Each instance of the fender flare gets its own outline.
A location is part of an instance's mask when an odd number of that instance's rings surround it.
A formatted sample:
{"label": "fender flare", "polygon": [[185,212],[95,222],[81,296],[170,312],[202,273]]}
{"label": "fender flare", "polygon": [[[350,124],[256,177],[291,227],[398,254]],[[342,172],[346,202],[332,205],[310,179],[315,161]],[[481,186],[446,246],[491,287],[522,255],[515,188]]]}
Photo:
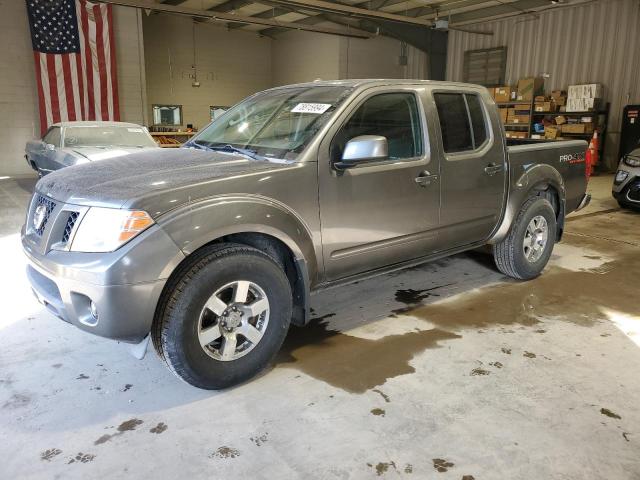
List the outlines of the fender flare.
{"label": "fender flare", "polygon": [[506,202],[504,215],[498,227],[487,243],[492,244],[498,243],[504,239],[508,234],[512,224],[526,199],[535,191],[544,191],[550,186],[554,188],[558,194],[558,234],[561,235],[563,229],[566,206],[566,191],[564,181],[559,171],[555,168],[547,164],[538,164],[529,168],[515,181],[510,182],[510,188]]}

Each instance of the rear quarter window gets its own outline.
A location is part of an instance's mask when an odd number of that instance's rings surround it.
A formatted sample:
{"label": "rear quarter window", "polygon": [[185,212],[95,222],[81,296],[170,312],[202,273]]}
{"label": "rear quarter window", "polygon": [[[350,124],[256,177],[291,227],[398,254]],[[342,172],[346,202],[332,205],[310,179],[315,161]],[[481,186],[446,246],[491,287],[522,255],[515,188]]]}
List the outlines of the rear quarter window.
{"label": "rear quarter window", "polygon": [[437,109],[441,131],[444,153],[454,153],[474,150],[479,148],[487,139],[488,135],[484,111],[480,98],[474,94],[452,93],[435,93],[434,97]]}

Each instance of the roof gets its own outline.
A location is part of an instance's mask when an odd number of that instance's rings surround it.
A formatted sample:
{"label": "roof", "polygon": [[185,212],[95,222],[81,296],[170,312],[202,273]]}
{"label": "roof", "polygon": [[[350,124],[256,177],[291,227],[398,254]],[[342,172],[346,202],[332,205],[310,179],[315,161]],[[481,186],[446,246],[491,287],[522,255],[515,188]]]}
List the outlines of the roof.
{"label": "roof", "polygon": [[68,121],[66,122],[61,122],[53,124],[52,126],[61,127],[103,127],[110,126],[114,127],[118,126],[122,127],[141,128],[141,126],[137,124],[125,122],[103,121]]}
{"label": "roof", "polygon": [[[346,80],[318,80],[311,82],[279,86],[270,90],[297,87],[330,86],[339,86],[355,88],[366,86],[370,87],[375,86],[398,85],[411,85],[422,84],[432,86],[451,86],[463,88],[468,88],[471,84],[457,82],[445,81],[439,81],[419,79],[350,79]],[[481,89],[486,87],[479,86]]]}

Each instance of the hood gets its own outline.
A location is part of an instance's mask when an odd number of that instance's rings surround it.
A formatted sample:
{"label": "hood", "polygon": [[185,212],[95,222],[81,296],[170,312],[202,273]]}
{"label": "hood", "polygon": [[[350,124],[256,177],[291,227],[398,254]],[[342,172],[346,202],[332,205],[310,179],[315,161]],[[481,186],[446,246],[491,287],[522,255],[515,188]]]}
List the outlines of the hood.
{"label": "hood", "polygon": [[65,168],[51,173],[38,182],[35,190],[60,202],[79,205],[148,209],[150,213],[157,215],[188,202],[218,194],[231,187],[222,188],[220,181],[291,167],[292,162],[252,160],[240,155],[184,148],[174,149],[150,149],[124,156]]}
{"label": "hood", "polygon": [[107,159],[119,157],[135,153],[139,153],[149,148],[154,149],[157,147],[100,147],[85,146],[81,147],[74,147],[72,148],[68,147],[64,150],[67,150],[76,156],[85,158],[90,161],[107,160]]}

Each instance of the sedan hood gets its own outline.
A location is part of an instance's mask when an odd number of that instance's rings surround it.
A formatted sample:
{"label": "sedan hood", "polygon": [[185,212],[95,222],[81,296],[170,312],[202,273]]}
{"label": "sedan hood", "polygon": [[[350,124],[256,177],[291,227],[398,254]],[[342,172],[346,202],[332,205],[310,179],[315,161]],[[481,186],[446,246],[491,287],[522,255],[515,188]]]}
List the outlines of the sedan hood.
{"label": "sedan hood", "polygon": [[69,204],[121,208],[142,208],[157,215],[188,202],[226,192],[230,187],[224,187],[225,180],[291,167],[293,162],[252,160],[237,154],[181,148],[177,149],[152,149],[117,158],[78,165],[53,172],[38,182],[35,190],[58,201]]}
{"label": "sedan hood", "polygon": [[139,153],[150,148],[155,150],[156,147],[95,147],[88,146],[84,147],[68,147],[64,149],[79,157],[85,158],[91,161],[105,160],[135,153]]}

